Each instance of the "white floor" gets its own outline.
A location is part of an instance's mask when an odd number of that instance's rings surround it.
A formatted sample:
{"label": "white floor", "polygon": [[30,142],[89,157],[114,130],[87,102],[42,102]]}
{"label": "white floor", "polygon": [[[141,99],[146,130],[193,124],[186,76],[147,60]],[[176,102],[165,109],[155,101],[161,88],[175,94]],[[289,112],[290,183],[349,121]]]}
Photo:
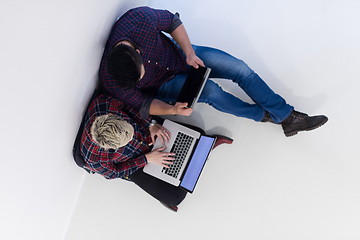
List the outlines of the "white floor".
{"label": "white floor", "polygon": [[[23,149],[5,145],[1,189],[5,189],[2,205],[2,226],[6,226],[0,233],[1,239],[61,239],[68,240],[89,239],[169,239],[230,240],[235,239],[258,240],[360,240],[360,149],[357,141],[360,130],[358,122],[360,111],[357,105],[360,101],[359,93],[360,17],[358,13],[360,2],[351,0],[238,1],[234,0],[212,1],[166,0],[134,1],[74,1],[71,6],[59,0],[56,7],[50,7],[34,0],[34,7],[18,5],[25,20],[15,25],[19,32],[9,31],[2,46],[2,66],[6,66],[5,76],[13,90],[2,94],[2,102],[9,102],[17,93],[25,97],[4,109],[13,116],[23,111],[29,116],[27,120],[41,130],[40,126],[46,126],[46,132],[32,131],[26,132],[19,121],[5,121],[5,139],[11,135],[10,129],[16,129],[17,134],[30,134]],[[170,212],[132,183],[119,180],[107,180],[97,175],[87,175],[73,164],[70,154],[71,145],[80,119],[79,111],[83,108],[95,81],[103,45],[116,14],[144,2],[151,6],[179,12],[193,43],[223,49],[242,59],[264,79],[278,93],[297,109],[311,114],[326,114],[330,119],[326,125],[314,131],[301,133],[288,139],[284,136],[280,126],[268,123],[260,123],[223,114],[203,104],[196,105],[193,116],[179,119],[197,125],[208,132],[228,135],[236,141],[231,145],[221,146],[212,153],[194,194],[188,196],[180,206],[178,213]],[[41,69],[29,79],[16,62],[19,47],[28,56],[38,57],[43,61],[34,61],[26,56],[27,73],[35,73],[35,69]],[[216,80],[223,84],[225,89],[250,101],[237,87],[222,80]],[[180,235],[173,234],[173,227],[182,225]],[[26,43],[37,48],[27,53]],[[1,6],[2,16],[12,13]],[[30,38],[26,39],[21,33],[22,26]],[[40,22],[42,16],[47,22]],[[45,118],[38,117],[45,112]],[[54,20],[52,12],[57,14]],[[0,23],[5,27],[5,20]],[[57,61],[49,61],[54,57]]]}
{"label": "white floor", "polygon": [[[230,1],[156,1],[149,1],[149,5],[179,12],[193,42],[221,48],[244,60],[267,81],[272,88],[284,97],[299,110],[312,114],[327,114],[330,120],[326,125],[316,131],[301,133],[291,138],[284,137],[280,126],[258,123],[220,113],[205,105],[198,104],[192,117],[180,119],[202,127],[210,133],[224,133],[236,139],[231,146],[223,146],[213,152],[194,194],[188,196],[180,206],[179,212],[174,214],[130,183],[119,181],[108,181],[96,176],[88,176],[66,240],[83,238],[92,239],[116,238],[147,239],[176,239],[246,239],[250,240],[277,239],[291,240],[304,239],[360,239],[360,206],[359,148],[356,141],[359,128],[357,122],[359,111],[354,104],[359,102],[358,64],[360,32],[355,23],[360,20],[355,10],[360,5],[352,1]],[[225,88],[241,96],[245,95],[230,83]],[[172,234],[173,226],[181,225],[183,231],[180,235]]]}

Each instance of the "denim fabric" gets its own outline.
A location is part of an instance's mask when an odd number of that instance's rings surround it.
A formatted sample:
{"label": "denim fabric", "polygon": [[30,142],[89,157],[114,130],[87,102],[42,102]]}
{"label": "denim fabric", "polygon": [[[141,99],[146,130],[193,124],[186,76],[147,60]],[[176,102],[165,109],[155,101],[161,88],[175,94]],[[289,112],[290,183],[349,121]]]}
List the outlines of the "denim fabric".
{"label": "denim fabric", "polygon": [[[206,103],[218,110],[227,113],[240,117],[252,119],[256,121],[260,121],[264,118],[265,110],[268,111],[273,121],[277,123],[281,122],[289,116],[293,109],[282,97],[272,91],[268,85],[251,69],[241,60],[234,57],[223,51],[208,47],[197,46],[193,45],[196,55],[203,60],[204,64],[212,69],[209,78],[216,78],[229,79],[238,85],[253,100],[255,104],[245,102],[229,93],[224,91],[219,85],[210,79],[206,84],[198,102]],[[155,97],[166,102],[175,102],[187,75],[182,74],[178,74],[175,78],[163,84],[159,89]]]}

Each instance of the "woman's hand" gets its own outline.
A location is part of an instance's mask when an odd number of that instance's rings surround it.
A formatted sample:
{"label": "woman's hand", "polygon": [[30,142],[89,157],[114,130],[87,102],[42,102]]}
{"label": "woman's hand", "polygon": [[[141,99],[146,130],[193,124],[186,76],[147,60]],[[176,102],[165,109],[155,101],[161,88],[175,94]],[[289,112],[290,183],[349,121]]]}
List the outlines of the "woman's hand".
{"label": "woman's hand", "polygon": [[158,148],[146,154],[145,155],[146,158],[148,162],[158,164],[166,168],[169,168],[169,165],[173,164],[173,162],[175,159],[175,153],[162,152],[165,148],[165,146]]}
{"label": "woman's hand", "polygon": [[154,144],[157,136],[159,138],[163,145],[165,145],[165,143],[169,142],[171,133],[170,132],[169,130],[168,130],[164,127],[158,124],[152,125],[149,129],[152,141],[152,144]]}

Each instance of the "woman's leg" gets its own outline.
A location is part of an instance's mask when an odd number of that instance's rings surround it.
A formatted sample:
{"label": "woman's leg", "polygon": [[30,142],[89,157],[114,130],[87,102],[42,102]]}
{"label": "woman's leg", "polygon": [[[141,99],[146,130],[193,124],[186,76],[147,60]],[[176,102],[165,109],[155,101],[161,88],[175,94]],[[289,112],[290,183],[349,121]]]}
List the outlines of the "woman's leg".
{"label": "woman's leg", "polygon": [[[239,85],[256,104],[255,106],[252,104],[247,104],[227,93],[221,94],[219,89],[215,90],[219,93],[216,98],[207,94],[214,94],[214,89],[219,88],[212,84],[207,84],[210,90],[204,92],[201,101],[209,104],[222,111],[225,111],[235,115],[249,118],[260,122],[264,116],[264,110],[268,111],[274,122],[280,122],[287,118],[293,110],[293,107],[286,103],[284,99],[273,92],[265,82],[251,69],[241,60],[234,57],[223,51],[216,49],[207,47],[193,46],[196,53],[204,62],[206,66],[211,68],[210,78],[217,78],[230,79]],[[204,96],[206,94],[209,96]]]}
{"label": "woman's leg", "polygon": [[147,174],[143,172],[143,169],[139,169],[130,176],[131,181],[132,181],[146,192],[158,200],[170,206],[176,206],[181,203],[184,199],[187,193],[186,191],[178,187],[172,185],[156,178]]}

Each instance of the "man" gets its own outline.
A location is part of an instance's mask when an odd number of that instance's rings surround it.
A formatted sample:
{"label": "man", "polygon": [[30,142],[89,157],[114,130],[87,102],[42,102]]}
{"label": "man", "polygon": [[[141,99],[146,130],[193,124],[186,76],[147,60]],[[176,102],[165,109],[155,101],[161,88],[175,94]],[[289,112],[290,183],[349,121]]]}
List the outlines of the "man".
{"label": "man", "polygon": [[[220,86],[211,80],[207,82],[199,100],[223,112],[263,122],[272,122],[281,125],[286,136],[291,136],[296,134],[300,131],[312,130],[326,123],[328,118],[322,115],[311,117],[303,113],[298,112],[280,96],[272,91],[261,78],[242,61],[220,50],[207,47],[196,46],[191,44],[185,29],[178,15],[165,10],[157,10],[146,7],[139,7],[128,11],[114,24],[105,48],[100,68],[100,81],[105,90],[125,103],[139,110],[143,118],[149,115],[176,114],[189,116],[193,110],[186,107],[188,103],[177,103],[173,106],[167,103],[175,102],[183,84],[190,66],[197,68],[201,66],[206,66],[211,68],[210,78],[219,78],[230,79],[246,92],[256,104],[249,104],[222,90]],[[163,32],[169,33],[174,41],[165,36]]]}
{"label": "man", "polygon": [[[151,149],[157,136],[164,145],[170,139],[170,132],[160,125],[155,123],[149,118],[141,118],[136,110],[124,104],[119,100],[113,97],[101,94],[90,103],[85,115],[84,122],[84,129],[81,137],[80,152],[86,164],[86,168],[99,174],[108,179],[114,179],[119,178],[132,181],[167,207],[173,211],[177,211],[177,205],[181,203],[186,195],[186,191],[155,178],[143,172],[143,167],[149,162],[157,164],[167,168],[170,166],[175,158],[173,153],[163,152],[165,148]],[[231,143],[228,139],[218,138],[213,146],[215,147],[223,143]]]}

